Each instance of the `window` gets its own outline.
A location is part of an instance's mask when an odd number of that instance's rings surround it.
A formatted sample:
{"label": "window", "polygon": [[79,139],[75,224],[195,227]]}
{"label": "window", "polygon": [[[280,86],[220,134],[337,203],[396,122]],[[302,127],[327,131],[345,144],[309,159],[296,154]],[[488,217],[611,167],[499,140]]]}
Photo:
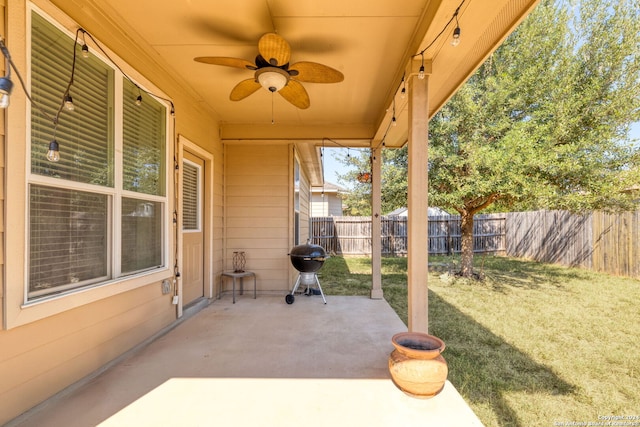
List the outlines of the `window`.
{"label": "window", "polygon": [[[166,192],[167,136],[167,108],[151,96],[145,96],[141,106],[134,103],[141,90],[117,69],[92,54],[89,58],[82,58],[79,46],[75,46],[77,56],[73,84],[70,90],[76,110],[61,112],[55,131],[52,121],[33,106],[31,113],[31,145],[29,187],[29,232],[28,301],[109,282],[132,274],[153,271],[166,266],[167,204]],[[31,12],[31,91],[34,102],[49,112],[57,110],[70,77],[74,40],[36,12]],[[53,163],[46,159],[48,144],[55,137],[60,147],[60,161]]]}

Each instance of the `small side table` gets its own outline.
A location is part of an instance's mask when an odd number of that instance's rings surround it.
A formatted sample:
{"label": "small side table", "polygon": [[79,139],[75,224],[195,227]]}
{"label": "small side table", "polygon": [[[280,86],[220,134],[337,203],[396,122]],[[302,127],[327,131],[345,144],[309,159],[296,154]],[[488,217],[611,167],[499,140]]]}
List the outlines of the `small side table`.
{"label": "small side table", "polygon": [[254,285],[254,300],[256,297],[256,276],[254,272],[248,271],[238,272],[232,271],[227,272],[223,272],[221,275],[221,282],[226,277],[232,278],[232,292],[233,302],[235,305],[235,295],[236,279],[240,277],[240,295],[244,294],[243,293],[243,279],[246,277],[253,277]]}

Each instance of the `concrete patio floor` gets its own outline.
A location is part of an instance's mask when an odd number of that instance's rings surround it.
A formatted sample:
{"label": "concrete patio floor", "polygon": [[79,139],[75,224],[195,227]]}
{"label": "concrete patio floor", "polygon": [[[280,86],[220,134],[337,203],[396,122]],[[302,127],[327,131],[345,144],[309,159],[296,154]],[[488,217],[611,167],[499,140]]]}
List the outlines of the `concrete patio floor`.
{"label": "concrete patio floor", "polygon": [[418,425],[425,426],[483,426],[449,381],[439,395],[427,400],[409,397],[394,386],[388,373],[387,358],[393,348],[389,339],[397,332],[406,331],[406,327],[385,301],[359,297],[328,296],[326,306],[320,296],[296,296],[295,304],[287,305],[283,296],[260,295],[254,300],[251,292],[247,292],[232,305],[231,295],[225,295],[143,348],[129,355],[103,373],[53,398],[8,425],[15,426],[155,426],[338,426],[355,425],[378,426]]}

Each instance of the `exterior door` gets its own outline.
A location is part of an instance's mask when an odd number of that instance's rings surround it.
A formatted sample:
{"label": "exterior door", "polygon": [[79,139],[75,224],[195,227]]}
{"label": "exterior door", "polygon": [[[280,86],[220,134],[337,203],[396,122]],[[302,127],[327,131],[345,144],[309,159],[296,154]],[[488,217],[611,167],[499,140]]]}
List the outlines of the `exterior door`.
{"label": "exterior door", "polygon": [[182,194],[183,244],[183,270],[182,274],[183,294],[183,307],[188,305],[204,295],[204,232],[203,228],[204,172],[204,160],[187,151],[184,151],[182,168],[183,176]]}

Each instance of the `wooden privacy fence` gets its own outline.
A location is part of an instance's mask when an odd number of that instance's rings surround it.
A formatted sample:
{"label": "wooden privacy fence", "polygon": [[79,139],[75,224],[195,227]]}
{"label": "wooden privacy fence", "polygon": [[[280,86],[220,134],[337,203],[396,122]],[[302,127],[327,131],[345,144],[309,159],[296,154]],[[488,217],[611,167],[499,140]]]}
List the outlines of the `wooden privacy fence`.
{"label": "wooden privacy fence", "polygon": [[640,211],[617,214],[609,214],[601,212],[595,212],[583,215],[572,214],[564,211],[537,211],[507,214],[506,228],[507,242],[506,254],[509,256],[533,259],[538,261],[556,263],[568,266],[576,266],[596,271],[625,276],[640,278]]}
{"label": "wooden privacy fence", "polygon": [[[578,215],[563,211],[535,211],[500,214],[475,215],[474,220],[474,251],[500,254],[569,266],[574,266],[612,274],[640,278],[640,211],[618,214],[595,212],[583,215]],[[371,217],[322,217],[312,219],[312,241],[332,253],[348,255],[371,254]],[[428,226],[429,254],[458,254],[461,248],[459,216],[430,216]],[[382,218],[382,254],[393,256],[405,256],[407,251],[407,217],[388,216]]]}
{"label": "wooden privacy fence", "polygon": [[[312,242],[323,246],[327,252],[344,255],[354,255],[371,254],[371,217],[344,217],[317,217],[311,218],[312,231]],[[460,220],[459,216],[429,216],[428,225],[429,254],[450,254],[459,253],[461,249],[461,239]],[[474,216],[474,251],[479,252],[500,253],[505,254],[505,214],[486,214]],[[381,220],[381,239],[383,255],[396,256],[404,256],[407,252],[407,217],[393,216],[383,216]]]}

